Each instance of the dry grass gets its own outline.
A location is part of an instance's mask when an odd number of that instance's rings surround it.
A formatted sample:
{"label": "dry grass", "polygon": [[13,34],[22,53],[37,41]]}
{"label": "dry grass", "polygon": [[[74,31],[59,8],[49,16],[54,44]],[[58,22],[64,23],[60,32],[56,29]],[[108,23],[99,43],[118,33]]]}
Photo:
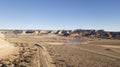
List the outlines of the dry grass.
{"label": "dry grass", "polygon": [[[14,54],[10,56],[7,58],[1,59],[0,62],[1,67],[7,67],[5,66],[10,67],[35,67],[33,66],[37,67],[37,64],[39,63],[36,62],[38,59],[36,55],[37,55],[37,50],[35,46],[31,44],[22,42],[22,40],[16,37],[10,37],[10,35],[7,39],[7,41],[12,42],[10,43],[14,44],[15,47],[19,48],[19,52],[16,54]],[[37,63],[34,63],[35,62]]]}
{"label": "dry grass", "polygon": [[106,39],[103,39],[99,40],[95,40],[92,42],[90,43],[92,44],[105,45],[120,45],[120,40],[114,40]]}
{"label": "dry grass", "polygon": [[118,59],[113,58],[102,55],[95,53],[90,52],[82,50],[79,49],[79,47],[77,48],[67,46],[69,45],[61,46],[54,46],[52,45],[47,47],[50,54],[53,58],[57,67],[119,67],[120,65],[120,60]]}
{"label": "dry grass", "polygon": [[[119,51],[120,49],[118,48],[116,49],[112,48],[99,46],[102,45],[120,45],[120,41],[118,40],[94,40],[96,39],[91,40],[86,38],[77,39],[78,41],[82,40],[81,41],[85,42],[89,40],[91,41],[90,44],[82,44],[74,45],[66,43],[65,42],[66,40],[70,40],[74,38],[67,37],[57,36],[44,35],[38,36],[28,36],[18,35],[20,36],[15,36],[9,37],[11,36],[6,36],[8,41],[17,45],[14,46],[25,47],[23,46],[25,45],[19,45],[20,43],[24,43],[26,44],[25,46],[28,47],[33,44],[38,43],[39,43],[46,47],[50,55],[54,61],[54,65],[55,63],[57,67],[120,67],[120,59],[115,58],[99,54],[98,53],[103,53],[109,55],[120,56]],[[29,47],[30,51],[30,52],[35,51],[36,51],[35,49],[31,49],[31,47],[33,47],[34,46],[30,46],[30,49]],[[38,61],[34,61],[36,60],[35,58],[30,58],[33,59],[34,59],[33,65],[34,64],[38,63]],[[79,49],[81,48],[90,50],[92,50],[91,51],[88,51]],[[37,58],[36,54],[34,55],[33,56]],[[92,51],[96,51],[96,53],[92,52],[90,52]],[[36,67],[38,66],[34,66],[32,67]],[[26,45],[28,44],[29,44],[30,45]]]}

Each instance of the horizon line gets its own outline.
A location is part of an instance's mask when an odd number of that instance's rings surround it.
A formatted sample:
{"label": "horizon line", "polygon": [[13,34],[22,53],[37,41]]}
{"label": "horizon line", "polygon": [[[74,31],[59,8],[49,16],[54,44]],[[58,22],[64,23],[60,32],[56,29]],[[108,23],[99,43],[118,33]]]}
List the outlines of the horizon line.
{"label": "horizon line", "polygon": [[4,29],[0,28],[0,30],[97,30],[95,31],[99,30],[103,30],[109,32],[120,32],[120,31],[115,30],[111,30],[99,29],[79,29],[81,28],[77,29],[79,28],[73,29],[28,29],[30,28],[26,29]]}

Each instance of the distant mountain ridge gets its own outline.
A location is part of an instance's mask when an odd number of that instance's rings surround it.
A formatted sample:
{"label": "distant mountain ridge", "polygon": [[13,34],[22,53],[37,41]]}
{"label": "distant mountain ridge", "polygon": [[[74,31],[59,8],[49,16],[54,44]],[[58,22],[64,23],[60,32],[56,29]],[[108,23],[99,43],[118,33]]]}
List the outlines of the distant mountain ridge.
{"label": "distant mountain ridge", "polygon": [[86,30],[80,29],[76,29],[74,30],[0,30],[1,32],[5,34],[6,33],[20,34],[27,35],[27,34],[32,35],[48,34],[54,34],[64,36],[80,37],[85,37],[98,38],[105,38],[109,39],[113,38],[116,39],[120,39],[120,32],[110,32],[102,30]]}

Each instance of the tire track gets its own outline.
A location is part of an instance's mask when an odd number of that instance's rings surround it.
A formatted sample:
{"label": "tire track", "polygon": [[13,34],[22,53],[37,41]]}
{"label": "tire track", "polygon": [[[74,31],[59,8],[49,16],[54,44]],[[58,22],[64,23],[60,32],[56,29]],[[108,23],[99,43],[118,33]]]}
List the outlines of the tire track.
{"label": "tire track", "polygon": [[52,64],[48,61],[47,56],[44,49],[41,45],[37,44],[33,44],[37,47],[39,54],[39,59],[38,57],[40,64],[37,65],[40,67],[54,67],[56,66]]}
{"label": "tire track", "polygon": [[[85,51],[97,54],[109,57],[117,59],[120,59],[120,57],[113,55],[107,54],[100,52],[92,50],[79,47],[79,49]],[[71,47],[78,48],[74,46],[73,46],[69,46]]]}

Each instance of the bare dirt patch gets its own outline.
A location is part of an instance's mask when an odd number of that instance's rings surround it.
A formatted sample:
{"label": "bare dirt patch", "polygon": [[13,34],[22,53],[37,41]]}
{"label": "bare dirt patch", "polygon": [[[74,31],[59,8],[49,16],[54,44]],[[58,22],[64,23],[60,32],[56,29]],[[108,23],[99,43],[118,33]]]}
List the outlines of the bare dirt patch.
{"label": "bare dirt patch", "polygon": [[104,47],[116,48],[120,48],[120,46],[108,45],[100,45]]}
{"label": "bare dirt patch", "polygon": [[18,48],[14,47],[14,45],[9,43],[10,42],[5,41],[4,35],[2,34],[0,34],[0,58],[6,58],[8,56],[18,52]]}

